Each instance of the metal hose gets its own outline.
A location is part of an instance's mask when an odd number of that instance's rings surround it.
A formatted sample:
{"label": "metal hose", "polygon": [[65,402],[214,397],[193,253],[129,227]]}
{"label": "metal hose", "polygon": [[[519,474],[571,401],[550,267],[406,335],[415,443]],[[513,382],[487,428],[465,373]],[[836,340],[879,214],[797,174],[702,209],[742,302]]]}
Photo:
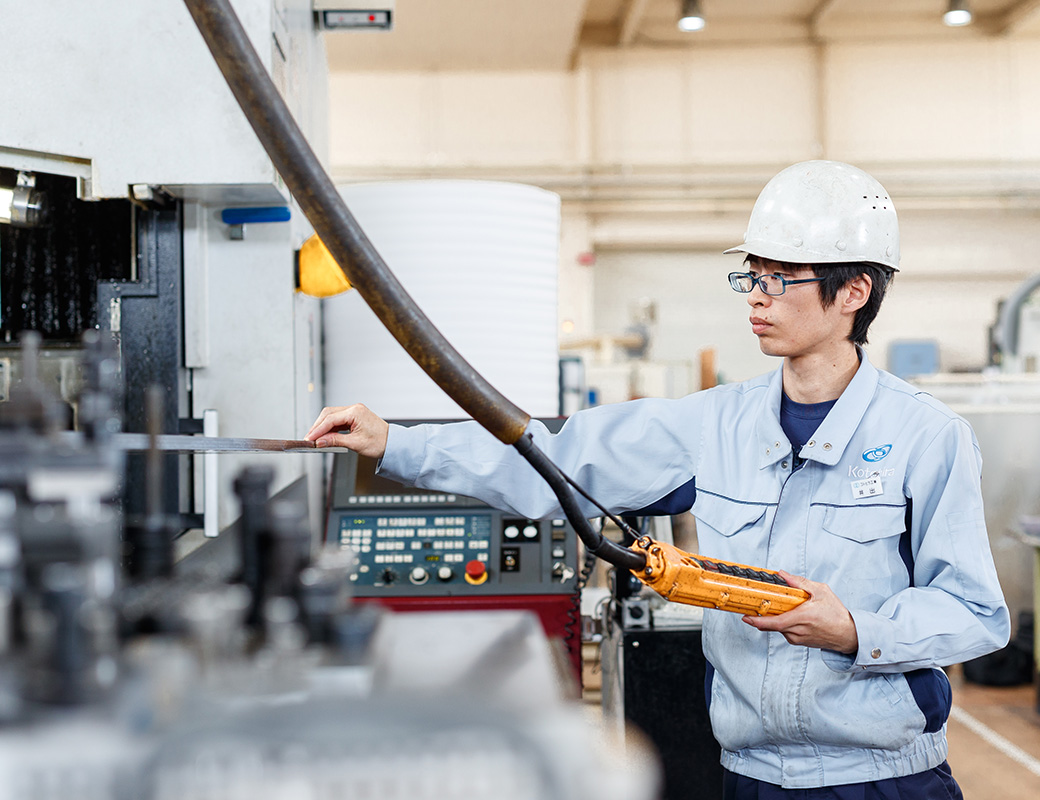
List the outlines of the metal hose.
{"label": "metal hose", "polygon": [[[352,284],[388,330],[414,360],[459,406],[503,443],[516,446],[541,475],[563,475],[524,435],[531,417],[501,394],[456,351],[400,284],[354,218],[310,146],[257,55],[229,0],[184,0],[187,7],[227,83],[269,157],[316,232]],[[588,549],[612,563],[638,569],[643,566],[644,556],[619,546],[596,533],[578,511],[577,503],[565,485],[559,489],[550,481],[568,517]]]}

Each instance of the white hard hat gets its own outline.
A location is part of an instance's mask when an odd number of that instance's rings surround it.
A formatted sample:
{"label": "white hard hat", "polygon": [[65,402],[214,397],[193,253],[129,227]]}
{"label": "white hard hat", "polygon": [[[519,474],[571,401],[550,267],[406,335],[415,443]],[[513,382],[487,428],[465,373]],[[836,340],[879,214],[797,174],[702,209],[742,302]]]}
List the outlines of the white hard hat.
{"label": "white hard hat", "polygon": [[724,252],[729,253],[743,252],[773,261],[803,264],[827,264],[869,262],[899,270],[899,237],[897,216],[892,202],[883,186],[865,171],[846,163],[817,160],[798,163],[783,170],[771,179],[761,192],[753,208],[743,243]]}

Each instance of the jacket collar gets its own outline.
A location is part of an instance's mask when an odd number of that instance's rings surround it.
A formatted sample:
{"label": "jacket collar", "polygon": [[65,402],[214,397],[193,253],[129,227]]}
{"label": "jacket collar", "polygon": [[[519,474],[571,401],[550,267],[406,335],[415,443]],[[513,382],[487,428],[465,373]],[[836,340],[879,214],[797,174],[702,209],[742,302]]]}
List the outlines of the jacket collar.
{"label": "jacket collar", "polygon": [[756,443],[758,447],[760,469],[775,464],[783,458],[791,455],[791,446],[780,424],[780,409],[782,394],[782,365],[770,377],[763,407],[759,409],[756,427]]}
{"label": "jacket collar", "polygon": [[[860,363],[854,376],[816,432],[799,454],[802,458],[830,466],[836,465],[840,460],[859,425],[875,393],[879,380],[878,370],[871,364],[865,352],[857,346]],[[756,440],[760,450],[759,467],[764,468],[791,454],[791,446],[780,425],[780,408],[783,370],[782,366],[771,375],[765,401],[765,407],[761,409],[756,429]]]}

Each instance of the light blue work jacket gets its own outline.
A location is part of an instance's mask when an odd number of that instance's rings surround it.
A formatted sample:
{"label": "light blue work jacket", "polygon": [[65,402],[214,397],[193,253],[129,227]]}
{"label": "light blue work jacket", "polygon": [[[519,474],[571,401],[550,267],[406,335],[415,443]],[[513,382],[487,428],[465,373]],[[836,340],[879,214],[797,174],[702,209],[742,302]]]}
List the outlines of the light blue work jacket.
{"label": "light blue work jacket", "polygon": [[[804,461],[798,469],[779,420],[783,371],[673,400],[643,399],[575,413],[555,436],[533,421],[528,431],[558,466],[614,512],[636,512],[695,479],[699,550],[703,555],[798,574],[829,585],[853,615],[859,639],[859,652],[849,655],[788,644],[779,633],[755,631],[736,614],[712,610],[704,614],[704,652],[712,667],[710,717],[726,769],[792,789],[895,778],[931,769],[946,759],[945,719],[949,709],[949,686],[940,668],[1004,647],[1010,635],[1009,615],[994,569],[983,515],[979,447],[969,424],[929,395],[878,369],[862,354],[858,372],[799,455]],[[392,427],[379,473],[410,485],[463,494],[531,519],[563,516],[554,494],[523,458],[472,422],[444,426]],[[589,518],[599,513],[590,505],[582,505]]]}

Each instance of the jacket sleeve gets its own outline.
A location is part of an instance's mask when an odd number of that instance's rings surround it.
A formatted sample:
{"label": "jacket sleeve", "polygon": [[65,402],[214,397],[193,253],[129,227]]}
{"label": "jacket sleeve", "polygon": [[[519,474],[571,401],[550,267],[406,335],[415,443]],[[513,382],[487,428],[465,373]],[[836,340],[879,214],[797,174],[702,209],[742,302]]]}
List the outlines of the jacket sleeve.
{"label": "jacket sleeve", "polygon": [[1009,614],[993,563],[983,512],[980,476],[981,456],[974,434],[964,419],[954,418],[944,426],[909,468],[904,489],[912,505],[911,543],[913,578],[911,587],[890,597],[877,612],[852,611],[859,638],[859,648],[854,658],[830,653],[824,655],[831,668],[863,668],[887,673],[958,663],[1005,647],[1011,634]]}
{"label": "jacket sleeve", "polygon": [[[528,429],[535,443],[555,464],[612,512],[622,513],[643,508],[689,480],[700,442],[699,419],[702,402],[697,394],[680,400],[645,399],[584,410],[570,417],[558,434],[551,434],[543,424],[533,419]],[[514,448],[503,444],[473,421],[443,425],[391,426],[386,452],[379,466],[379,474],[408,485],[474,497],[494,507],[532,519],[563,516],[557,499],[544,481]],[[601,512],[579,497],[583,513],[590,517],[599,516]]]}

